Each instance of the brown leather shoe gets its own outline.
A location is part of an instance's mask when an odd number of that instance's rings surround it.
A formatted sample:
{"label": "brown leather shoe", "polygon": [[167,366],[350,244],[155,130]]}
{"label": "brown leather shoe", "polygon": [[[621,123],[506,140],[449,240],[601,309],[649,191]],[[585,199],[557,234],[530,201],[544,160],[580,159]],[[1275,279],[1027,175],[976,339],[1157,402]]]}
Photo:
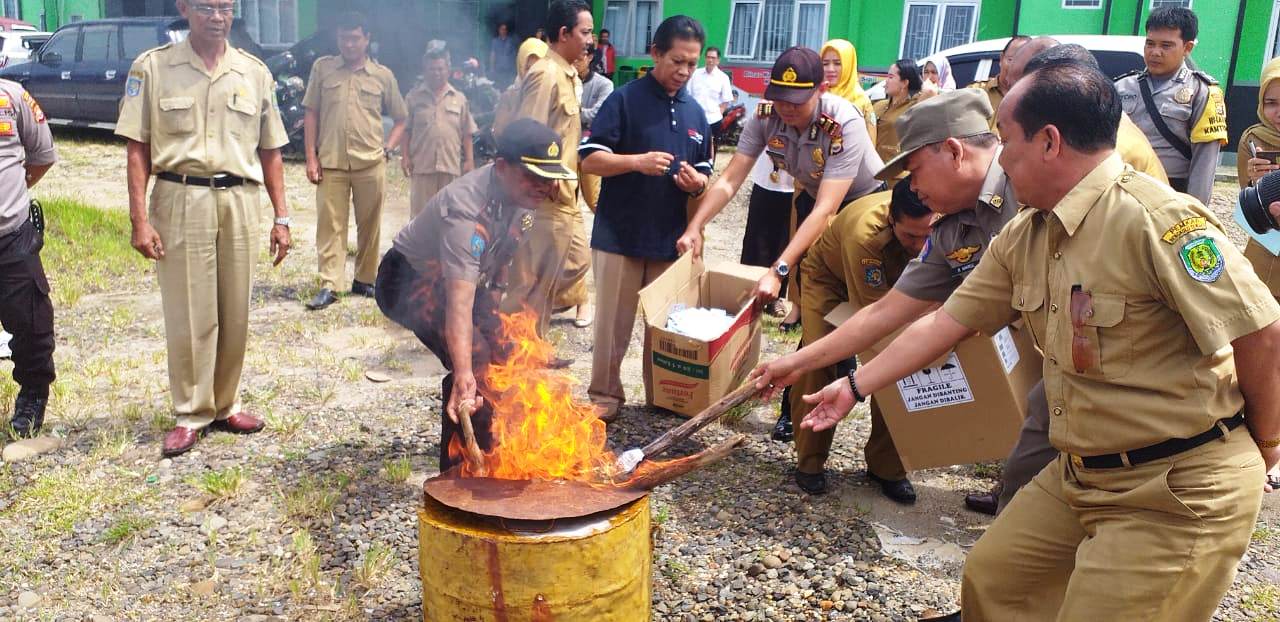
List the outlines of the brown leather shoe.
{"label": "brown leather shoe", "polygon": [[965,495],[965,504],[967,508],[975,512],[994,516],[997,512],[998,502],[998,497],[994,492],[988,493],[973,493]]}
{"label": "brown leather shoe", "polygon": [[211,425],[219,430],[239,434],[252,434],[261,431],[264,427],[264,421],[245,412],[239,412],[231,415],[225,419],[216,421]]}
{"label": "brown leather shoe", "polygon": [[162,455],[166,457],[173,457],[184,453],[192,449],[202,434],[202,430],[196,430],[184,427],[178,426],[165,435],[162,445]]}

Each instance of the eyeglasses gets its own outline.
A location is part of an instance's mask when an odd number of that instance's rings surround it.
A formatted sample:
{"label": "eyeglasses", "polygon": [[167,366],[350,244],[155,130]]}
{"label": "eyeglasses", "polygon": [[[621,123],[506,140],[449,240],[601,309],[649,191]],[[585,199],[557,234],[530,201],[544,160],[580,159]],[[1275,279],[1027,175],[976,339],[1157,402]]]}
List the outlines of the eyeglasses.
{"label": "eyeglasses", "polygon": [[228,6],[221,6],[205,4],[192,4],[191,7],[199,14],[204,17],[211,17],[215,15],[233,16],[235,11],[234,5]]}

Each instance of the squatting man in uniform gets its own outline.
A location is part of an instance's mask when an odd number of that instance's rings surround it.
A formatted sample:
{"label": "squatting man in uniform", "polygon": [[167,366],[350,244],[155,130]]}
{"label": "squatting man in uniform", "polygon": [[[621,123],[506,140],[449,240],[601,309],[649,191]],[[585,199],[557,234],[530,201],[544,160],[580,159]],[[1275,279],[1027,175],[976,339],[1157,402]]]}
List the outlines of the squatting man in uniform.
{"label": "squatting man in uniform", "polygon": [[28,192],[57,161],[57,154],[44,113],[31,95],[17,83],[0,79],[0,155],[0,188],[7,189],[0,207],[0,322],[13,335],[10,344],[14,366],[12,374],[20,389],[15,402],[11,425],[13,433],[19,437],[35,437],[41,430],[48,400],[49,387],[55,377],[53,354],[55,346],[52,304],[49,297],[49,285],[39,255],[43,242],[44,221],[39,205],[31,201]]}
{"label": "squatting man in uniform", "polygon": [[1214,214],[1196,201],[1125,165],[1113,150],[1121,109],[1119,94],[1104,74],[1092,68],[1069,64],[1042,68],[1016,84],[1002,104],[997,121],[1005,146],[999,159],[1027,208],[1005,227],[969,277],[940,309],[913,323],[880,357],[807,398],[817,405],[802,425],[821,430],[835,424],[858,400],[923,367],[976,330],[989,336],[1020,316],[1044,354],[1045,393],[1051,412],[1049,438],[1061,454],[1022,489],[982,536],[966,560],[961,600],[963,620],[1208,620],[1231,583],[1254,527],[1267,473],[1280,459],[1280,306],[1224,232]]}
{"label": "squatting man in uniform", "polygon": [[554,194],[558,181],[573,181],[576,175],[562,165],[560,137],[545,125],[530,119],[519,119],[508,125],[499,138],[496,160],[461,177],[437,193],[399,234],[382,260],[376,283],[376,302],[387,317],[412,331],[449,371],[443,381],[442,437],[440,443],[440,471],[445,471],[454,465],[447,450],[456,432],[460,405],[470,400],[478,407],[473,416],[478,445],[486,451],[491,447],[490,424],[492,412],[481,396],[486,365],[504,360],[509,344],[504,344],[498,307],[505,289],[509,265],[533,224],[533,210]]}
{"label": "squatting man in uniform", "polygon": [[[188,40],[151,49],[134,61],[127,80],[116,132],[127,139],[127,173],[133,248],[156,263],[165,320],[169,378],[177,425],[163,440],[162,452],[169,457],[189,451],[208,426],[242,434],[260,431],[264,422],[241,409],[237,394],[246,350],[253,265],[256,259],[259,221],[259,188],[265,186],[276,216],[268,238],[275,264],[282,262],[290,246],[289,218],[284,193],[282,147],[289,142],[275,102],[273,77],[262,61],[227,44],[235,3],[231,0],[177,0],[177,8],[191,25]],[[151,175],[157,177],[148,200],[146,192]]]}

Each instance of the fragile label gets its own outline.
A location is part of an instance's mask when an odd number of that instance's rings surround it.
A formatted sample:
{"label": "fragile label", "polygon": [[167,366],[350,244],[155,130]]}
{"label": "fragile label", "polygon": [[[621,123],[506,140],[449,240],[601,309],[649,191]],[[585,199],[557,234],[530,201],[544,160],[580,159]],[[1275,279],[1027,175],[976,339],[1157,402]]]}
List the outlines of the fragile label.
{"label": "fragile label", "polygon": [[1018,351],[1011,332],[1009,328],[1005,327],[995,334],[992,339],[1006,374],[1010,373],[1016,366],[1020,359],[1020,355]]}
{"label": "fragile label", "polygon": [[897,382],[897,386],[907,411],[912,412],[975,401],[966,376],[955,353],[951,353],[945,363],[939,367],[923,369]]}

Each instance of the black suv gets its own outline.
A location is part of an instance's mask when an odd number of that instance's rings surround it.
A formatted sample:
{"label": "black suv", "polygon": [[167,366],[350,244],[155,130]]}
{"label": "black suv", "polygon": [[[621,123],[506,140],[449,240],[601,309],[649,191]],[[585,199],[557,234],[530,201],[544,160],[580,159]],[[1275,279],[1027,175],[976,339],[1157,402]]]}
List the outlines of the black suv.
{"label": "black suv", "polygon": [[[22,84],[40,104],[51,123],[58,124],[113,128],[116,122],[127,76],[133,61],[146,50],[168,43],[184,41],[190,28],[185,20],[169,17],[144,17],[95,20],[72,23],[59,28],[28,62],[0,70],[0,77]],[[229,44],[260,58],[265,58],[264,52],[237,19],[232,28]]]}

